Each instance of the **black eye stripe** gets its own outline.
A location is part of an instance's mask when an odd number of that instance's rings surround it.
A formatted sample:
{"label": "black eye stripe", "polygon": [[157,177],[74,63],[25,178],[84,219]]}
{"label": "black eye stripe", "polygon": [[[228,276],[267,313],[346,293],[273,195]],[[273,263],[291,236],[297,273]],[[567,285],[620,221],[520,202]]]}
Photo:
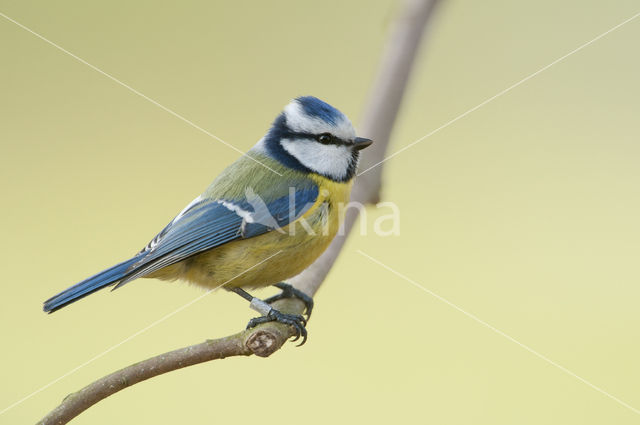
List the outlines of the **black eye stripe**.
{"label": "black eye stripe", "polygon": [[[299,132],[286,132],[283,136],[283,138],[303,138],[312,139],[324,144],[331,145],[329,144],[336,145],[351,145],[352,143],[343,139],[341,139],[329,133],[315,134],[311,133]],[[320,142],[319,137],[327,135],[331,137],[331,140],[326,142]]]}

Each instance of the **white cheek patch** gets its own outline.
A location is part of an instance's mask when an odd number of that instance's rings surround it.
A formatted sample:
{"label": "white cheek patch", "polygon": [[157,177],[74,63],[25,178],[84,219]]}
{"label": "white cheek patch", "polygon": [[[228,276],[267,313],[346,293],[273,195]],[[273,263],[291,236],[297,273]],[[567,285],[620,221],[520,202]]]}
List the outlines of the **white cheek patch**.
{"label": "white cheek patch", "polygon": [[307,115],[298,101],[293,101],[285,107],[284,112],[286,119],[287,125],[292,131],[296,132],[316,134],[330,133],[344,140],[353,140],[355,137],[355,130],[349,120],[343,116],[339,118],[335,125],[328,123],[321,119]]}
{"label": "white cheek patch", "polygon": [[302,164],[316,173],[340,180],[347,176],[352,160],[352,153],[350,148],[342,145],[325,145],[310,139],[283,139],[281,142],[282,147]]}

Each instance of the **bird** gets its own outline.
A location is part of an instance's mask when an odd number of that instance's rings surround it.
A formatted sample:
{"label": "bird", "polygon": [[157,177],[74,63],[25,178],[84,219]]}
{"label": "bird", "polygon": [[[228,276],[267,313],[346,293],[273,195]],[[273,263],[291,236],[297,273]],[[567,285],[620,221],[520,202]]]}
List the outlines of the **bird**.
{"label": "bird", "polygon": [[[305,304],[306,317],[310,317],[314,302],[310,296],[288,284],[286,280],[300,273],[317,259],[328,246],[338,231],[344,217],[344,209],[339,206],[348,204],[361,150],[372,144],[372,140],[357,136],[352,123],[342,112],[316,97],[302,96],[291,100],[273,122],[265,135],[250,150],[221,172],[204,192],[190,203],[137,254],[70,287],[45,301],[42,310],[51,313],[103,288],[111,286],[116,289],[138,278],[155,278],[168,281],[181,280],[209,289],[222,287],[243,297],[261,316],[250,319],[247,329],[274,320],[294,327],[294,341],[302,337],[301,346],[307,339],[306,320],[305,316],[282,313],[269,305],[276,300],[286,298],[300,298]],[[264,300],[255,297],[245,290],[271,286],[281,289],[281,293]]]}

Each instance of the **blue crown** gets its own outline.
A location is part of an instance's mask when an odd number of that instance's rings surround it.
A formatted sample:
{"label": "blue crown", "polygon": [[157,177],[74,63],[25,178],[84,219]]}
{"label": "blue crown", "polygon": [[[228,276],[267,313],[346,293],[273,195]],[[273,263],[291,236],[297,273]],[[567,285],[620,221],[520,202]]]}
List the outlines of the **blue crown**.
{"label": "blue crown", "polygon": [[335,126],[343,115],[341,112],[332,106],[317,98],[312,96],[304,96],[296,98],[296,100],[302,107],[304,111],[308,116],[321,119]]}

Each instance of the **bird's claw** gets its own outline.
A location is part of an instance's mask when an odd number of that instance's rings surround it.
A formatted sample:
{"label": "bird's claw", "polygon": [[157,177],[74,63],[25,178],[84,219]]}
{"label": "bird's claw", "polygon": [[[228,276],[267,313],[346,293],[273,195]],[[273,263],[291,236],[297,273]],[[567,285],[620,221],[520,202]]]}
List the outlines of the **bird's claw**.
{"label": "bird's claw", "polygon": [[269,304],[281,299],[294,298],[300,299],[305,305],[305,314],[307,315],[307,319],[309,319],[314,306],[313,298],[289,284],[282,282],[274,285],[283,291],[281,293],[266,299],[264,301]]}
{"label": "bird's claw", "polygon": [[301,315],[286,314],[272,308],[267,315],[254,318],[250,320],[247,326],[247,330],[260,324],[274,321],[291,326],[295,329],[296,333],[293,341],[297,341],[302,336],[302,340],[298,346],[304,345],[307,339],[307,332],[306,328],[307,320]]}

